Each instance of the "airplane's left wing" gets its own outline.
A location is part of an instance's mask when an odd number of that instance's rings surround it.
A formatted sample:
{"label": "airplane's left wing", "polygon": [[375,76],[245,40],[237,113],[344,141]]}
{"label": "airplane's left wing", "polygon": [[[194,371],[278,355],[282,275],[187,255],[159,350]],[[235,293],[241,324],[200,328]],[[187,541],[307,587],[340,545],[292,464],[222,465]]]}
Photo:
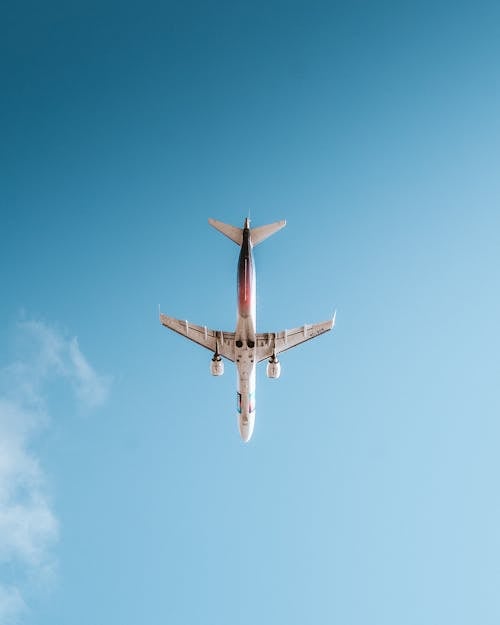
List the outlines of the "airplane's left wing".
{"label": "airplane's left wing", "polygon": [[292,348],[302,343],[312,339],[332,329],[335,323],[335,314],[333,318],[323,322],[313,324],[309,324],[296,328],[273,333],[262,333],[256,335],[257,362],[267,359],[282,352]]}
{"label": "airplane's left wing", "polygon": [[205,326],[200,326],[189,323],[187,320],[180,320],[160,313],[160,321],[162,325],[185,337],[215,353],[217,351],[222,356],[234,362],[234,354],[235,332],[226,332],[209,329]]}

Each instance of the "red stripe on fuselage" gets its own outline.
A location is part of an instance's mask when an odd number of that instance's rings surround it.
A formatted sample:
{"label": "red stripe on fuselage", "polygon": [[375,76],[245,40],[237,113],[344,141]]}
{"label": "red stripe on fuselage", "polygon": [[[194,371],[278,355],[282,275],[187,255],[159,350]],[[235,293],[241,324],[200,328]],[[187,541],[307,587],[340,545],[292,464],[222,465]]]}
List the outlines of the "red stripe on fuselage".
{"label": "red stripe on fuselage", "polygon": [[254,273],[254,268],[249,229],[245,228],[243,232],[243,239],[238,264],[238,273],[237,277],[238,293],[238,310],[241,317],[246,317],[251,314],[253,302],[252,300],[253,286],[255,278]]}

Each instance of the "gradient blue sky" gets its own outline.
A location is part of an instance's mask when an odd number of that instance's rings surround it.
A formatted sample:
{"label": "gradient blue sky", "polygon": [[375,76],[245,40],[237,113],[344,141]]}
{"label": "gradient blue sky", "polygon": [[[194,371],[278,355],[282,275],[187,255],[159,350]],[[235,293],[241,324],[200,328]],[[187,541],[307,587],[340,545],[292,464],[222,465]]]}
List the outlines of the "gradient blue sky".
{"label": "gradient blue sky", "polygon": [[[207,624],[496,625],[500,622],[500,340],[500,5],[496,2],[87,2],[21,2],[2,6],[0,16],[0,204],[1,211],[0,388],[0,624]],[[258,372],[256,429],[250,445],[240,442],[235,417],[235,377],[230,364],[221,380],[209,377],[209,353],[160,327],[156,305],[169,314],[230,331],[235,326],[236,247],[206,224],[210,216],[239,226],[249,211],[255,226],[285,218],[288,226],[256,249],[259,328],[264,332],[321,320],[338,308],[336,331],[282,356],[283,377],[275,383]]]}

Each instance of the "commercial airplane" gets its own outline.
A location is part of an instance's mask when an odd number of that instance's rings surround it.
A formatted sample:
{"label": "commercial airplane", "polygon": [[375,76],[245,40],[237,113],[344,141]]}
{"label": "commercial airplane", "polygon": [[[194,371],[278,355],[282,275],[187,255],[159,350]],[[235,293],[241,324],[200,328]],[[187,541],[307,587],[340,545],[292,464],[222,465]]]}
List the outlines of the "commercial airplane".
{"label": "commercial airplane", "polygon": [[248,442],[252,436],[255,420],[255,392],[256,364],[268,358],[267,373],[268,378],[279,378],[281,370],[278,354],[326,332],[332,329],[335,323],[335,315],[327,321],[278,332],[256,333],[256,279],[252,248],[286,225],[286,220],[250,229],[250,219],[246,217],[243,228],[238,228],[213,219],[208,220],[210,224],[241,247],[238,263],[237,276],[237,321],[235,333],[209,329],[205,326],[199,326],[160,313],[160,322],[164,326],[195,342],[213,352],[210,370],[213,376],[221,376],[224,371],[223,357],[237,364],[237,409],[240,435],[244,442]]}

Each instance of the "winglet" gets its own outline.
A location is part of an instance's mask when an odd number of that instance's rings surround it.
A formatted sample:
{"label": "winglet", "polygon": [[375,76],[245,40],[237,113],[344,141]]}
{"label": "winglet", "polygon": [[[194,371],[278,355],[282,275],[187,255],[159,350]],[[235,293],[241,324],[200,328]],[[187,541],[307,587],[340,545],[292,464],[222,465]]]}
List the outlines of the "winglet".
{"label": "winglet", "polygon": [[335,325],[336,319],[336,312],[337,312],[335,309],[334,314],[332,320],[332,330]]}

